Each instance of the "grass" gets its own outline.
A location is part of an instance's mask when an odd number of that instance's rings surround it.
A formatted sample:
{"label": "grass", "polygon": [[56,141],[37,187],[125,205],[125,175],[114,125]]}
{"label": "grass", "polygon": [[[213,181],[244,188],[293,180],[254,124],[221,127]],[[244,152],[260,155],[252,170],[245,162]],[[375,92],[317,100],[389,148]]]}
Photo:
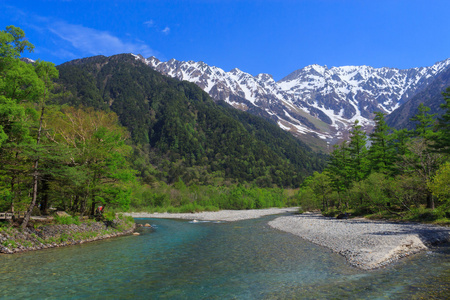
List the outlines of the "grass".
{"label": "grass", "polygon": [[75,224],[76,225],[80,225],[81,223],[80,219],[77,217],[73,217],[69,215],[67,216],[57,216],[57,214],[54,218],[54,220],[56,224],[67,225]]}
{"label": "grass", "polygon": [[[35,246],[41,246],[41,244],[63,244],[69,241],[75,241],[90,240],[99,236],[111,234],[111,232],[121,232],[130,229],[134,223],[134,219],[132,217],[121,214],[114,214],[114,217],[120,221],[115,223],[117,223],[116,228],[108,227],[108,229],[94,230],[82,232],[71,232],[69,231],[60,233],[53,236],[48,236],[45,238],[41,238],[37,233],[31,233],[28,238],[23,238],[23,236],[19,234],[20,232],[19,228],[16,228],[9,224],[2,224],[0,227],[0,234],[7,235],[8,239],[2,242],[2,246],[12,249],[22,246],[28,248]],[[91,225],[96,221],[90,220],[82,220],[77,217],[66,216],[62,217],[54,217],[53,225],[61,224],[64,225],[70,225],[72,224],[79,225],[83,223]],[[39,229],[41,226],[37,224],[34,224],[34,230]],[[46,226],[50,226],[53,224],[46,224]]]}
{"label": "grass", "polygon": [[10,248],[17,248],[17,244],[15,240],[9,239],[7,240],[2,243],[3,245],[4,246]]}
{"label": "grass", "polygon": [[363,217],[372,220],[389,220],[393,221],[416,222],[439,225],[446,226],[450,226],[450,210],[447,210],[440,208],[432,210],[424,207],[423,205],[419,207],[414,207],[409,210],[401,210],[398,208],[392,208],[392,210],[378,210],[366,208],[364,209],[353,209],[345,211],[338,210],[334,208],[323,212],[322,215],[329,217],[335,217],[341,213],[345,212],[350,213],[350,218],[355,217]]}

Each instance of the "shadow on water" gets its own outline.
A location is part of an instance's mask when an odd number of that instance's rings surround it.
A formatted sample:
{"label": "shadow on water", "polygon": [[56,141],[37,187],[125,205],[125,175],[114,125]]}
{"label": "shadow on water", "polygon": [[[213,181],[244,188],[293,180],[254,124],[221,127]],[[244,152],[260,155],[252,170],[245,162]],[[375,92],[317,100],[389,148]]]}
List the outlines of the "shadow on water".
{"label": "shadow on water", "polygon": [[154,229],[140,228],[141,236],[129,236],[70,247],[33,252],[9,256],[0,256],[0,299],[32,298],[67,299],[89,298],[140,299],[272,299],[375,298],[388,297],[392,299],[412,298],[416,295],[426,295],[432,298],[449,294],[450,246],[441,247],[430,253],[423,253],[384,269],[367,272],[358,270],[347,265],[343,257],[324,248],[305,241],[293,235],[270,228],[266,223],[276,217],[272,216],[259,219],[226,223],[191,223],[182,220],[136,219],[140,223],[151,223]]}

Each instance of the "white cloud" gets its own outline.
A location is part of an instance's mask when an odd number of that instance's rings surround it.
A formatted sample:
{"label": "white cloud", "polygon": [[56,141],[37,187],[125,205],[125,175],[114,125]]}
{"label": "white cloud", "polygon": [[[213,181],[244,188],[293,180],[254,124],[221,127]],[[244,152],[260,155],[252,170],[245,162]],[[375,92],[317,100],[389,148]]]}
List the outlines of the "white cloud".
{"label": "white cloud", "polygon": [[69,24],[62,21],[52,22],[48,28],[49,30],[60,38],[70,43],[76,49],[84,53],[92,55],[112,55],[122,53],[128,53],[141,54],[145,57],[155,55],[155,51],[153,50],[147,45],[141,42],[137,43],[123,41],[119,38],[105,31],[102,31],[78,25]]}
{"label": "white cloud", "polygon": [[68,50],[62,48],[55,51],[47,51],[49,52],[53,55],[60,58],[66,58],[73,59],[80,58],[77,55]]}
{"label": "white cloud", "polygon": [[162,31],[164,34],[168,35],[170,32],[170,28],[166,26]]}
{"label": "white cloud", "polygon": [[154,21],[153,20],[149,20],[143,23],[143,24],[147,26],[148,27],[153,27],[154,25]]}

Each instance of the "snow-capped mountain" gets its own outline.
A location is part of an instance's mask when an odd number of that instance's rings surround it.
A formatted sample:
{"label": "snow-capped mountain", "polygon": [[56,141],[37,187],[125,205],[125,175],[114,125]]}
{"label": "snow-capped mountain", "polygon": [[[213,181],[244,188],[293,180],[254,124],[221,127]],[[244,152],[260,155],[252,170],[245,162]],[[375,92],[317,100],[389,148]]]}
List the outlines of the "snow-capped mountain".
{"label": "snow-capped mountain", "polygon": [[340,138],[356,120],[369,129],[373,124],[373,111],[380,111],[390,113],[426,87],[442,72],[450,67],[450,59],[439,62],[430,67],[415,68],[402,70],[393,68],[375,68],[368,66],[348,66],[327,68],[327,66],[311,65],[295,71],[276,83],[270,74],[251,75],[236,68],[228,72],[202,62],[170,60],[164,63],[153,57],[146,59],[141,56],[134,56],[154,69],[166,75],[195,83],[216,100],[224,100],[238,109],[252,111],[273,120],[282,128],[291,132],[295,135],[314,134],[323,139],[332,142]]}

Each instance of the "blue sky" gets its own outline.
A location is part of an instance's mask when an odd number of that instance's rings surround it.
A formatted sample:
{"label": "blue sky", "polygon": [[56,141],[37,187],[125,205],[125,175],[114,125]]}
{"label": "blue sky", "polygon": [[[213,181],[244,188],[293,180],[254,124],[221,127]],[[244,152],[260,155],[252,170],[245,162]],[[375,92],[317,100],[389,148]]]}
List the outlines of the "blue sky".
{"label": "blue sky", "polygon": [[313,64],[332,66],[355,65],[369,65],[375,67],[393,67],[403,69],[430,65],[450,57],[450,27],[448,20],[450,0],[375,0],[346,1],[342,0],[254,1],[225,0],[219,1],[169,1],[99,0],[95,1],[75,0],[10,1],[0,0],[1,20],[1,31],[11,24],[23,29],[30,42],[35,45],[35,52],[24,56],[53,62],[57,65],[73,59],[96,55],[110,55],[130,52],[148,57],[153,55],[164,61],[170,59],[202,61],[228,71],[236,67],[251,74],[270,73],[277,81],[297,69]]}

